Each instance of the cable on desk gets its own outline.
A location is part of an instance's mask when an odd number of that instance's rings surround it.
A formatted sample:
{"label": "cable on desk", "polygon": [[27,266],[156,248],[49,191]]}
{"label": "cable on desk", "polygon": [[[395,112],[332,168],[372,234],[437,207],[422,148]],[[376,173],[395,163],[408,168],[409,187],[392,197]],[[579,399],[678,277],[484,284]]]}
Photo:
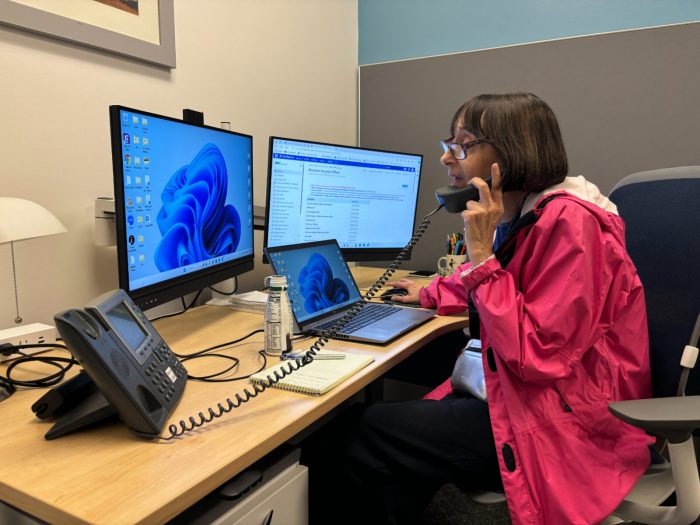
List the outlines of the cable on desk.
{"label": "cable on desk", "polygon": [[[363,297],[363,301],[352,308],[337,320],[330,329],[322,332],[320,337],[311,345],[303,358],[287,361],[285,365],[267,376],[268,383],[253,383],[250,390],[246,388],[241,392],[235,394],[234,399],[228,398],[203,412],[168,426],[169,436],[156,436],[162,440],[169,440],[180,437],[199,428],[228,413],[254,398],[290,374],[313,361],[314,357],[337,331],[354,318],[365,305],[387,281],[409,255],[412,249],[427,229],[430,222],[428,218],[438,212],[443,206],[441,205],[425,216],[407,244],[374,285],[370,287]],[[152,440],[154,435],[143,435]]]}
{"label": "cable on desk", "polygon": [[[231,366],[226,370],[212,374],[208,376],[198,377],[189,375],[188,378],[196,381],[220,383],[225,382],[231,382],[238,381],[250,378],[251,376],[264,370],[267,366],[267,357],[264,349],[258,351],[258,355],[262,358],[262,364],[259,369],[247,375],[230,378],[225,378],[217,379],[217,377],[234,368],[237,364]],[[209,354],[200,357],[224,357],[231,358],[231,356],[226,356],[222,354]],[[231,359],[235,359],[238,361],[235,357]]]}
{"label": "cable on desk", "polygon": [[151,323],[161,319],[178,316],[184,313],[194,306],[194,305],[199,298],[204,289],[200,289],[197,293],[190,305],[186,305],[185,301],[184,296],[180,297],[182,303],[183,309],[178,312],[167,314],[151,319],[149,319]]}
{"label": "cable on desk", "polygon": [[0,402],[10,397],[16,391],[16,387],[6,379],[0,375]]}
{"label": "cable on desk", "polygon": [[222,370],[205,376],[196,376],[188,372],[187,378],[188,380],[205,382],[229,382],[243,379],[238,377],[223,379],[214,379],[232,370],[237,367],[240,361],[238,358],[224,354],[214,353],[212,354],[202,354],[188,358],[182,359],[183,362],[189,360],[197,358],[219,358],[231,361],[234,363]]}
{"label": "cable on desk", "polygon": [[224,295],[230,296],[235,294],[237,290],[238,286],[238,280],[237,275],[233,277],[234,282],[234,286],[232,291],[230,292],[226,292],[220,291],[211,286],[207,287],[211,290],[219,294]]}
{"label": "cable on desk", "polygon": [[[198,376],[188,373],[188,380],[207,382],[232,382],[247,379],[265,369],[267,365],[267,359],[264,349],[257,352],[263,361],[261,368],[247,375],[223,379],[217,379],[218,377],[235,368],[241,362],[238,358],[224,354],[215,353],[211,354],[206,352],[222,347],[235,344],[257,333],[265,332],[261,329],[258,329],[239,339],[225,343],[220,344],[191,354],[180,355],[175,353],[183,362],[191,359],[209,357],[227,359],[235,362],[233,364],[221,371],[205,376]],[[295,342],[305,341],[313,336],[306,332],[302,332],[292,339]]]}
{"label": "cable on desk", "polygon": [[235,340],[230,341],[222,343],[188,354],[180,354],[173,352],[174,355],[183,360],[190,359],[206,353],[223,347],[232,345],[242,341],[258,333],[264,332],[264,329],[256,329],[244,336]]}
{"label": "cable on desk", "polygon": [[[22,356],[14,360],[7,366],[6,376],[0,376],[4,382],[14,387],[42,388],[55,385],[63,380],[66,374],[74,365],[78,363],[75,359],[55,356],[30,355],[21,351],[22,349],[39,348],[57,348],[67,350],[69,349],[64,345],[55,343],[46,343],[42,344],[8,345],[3,345],[0,350],[3,355],[9,355],[18,354]],[[17,366],[30,362],[38,362],[50,365],[59,369],[57,372],[38,379],[27,381],[12,379],[12,372]]]}
{"label": "cable on desk", "polygon": [[224,354],[216,353],[208,353],[214,350],[224,347],[233,345],[242,341],[256,334],[265,331],[262,329],[257,329],[240,338],[213,346],[188,354],[184,354],[172,353],[176,356],[183,362],[199,358],[211,357],[224,359],[232,361],[234,363],[223,370],[206,376],[196,376],[188,373],[187,379],[190,380],[206,382],[232,382],[248,378],[250,376],[243,376],[224,379],[214,379],[234,369],[241,362],[238,358]]}

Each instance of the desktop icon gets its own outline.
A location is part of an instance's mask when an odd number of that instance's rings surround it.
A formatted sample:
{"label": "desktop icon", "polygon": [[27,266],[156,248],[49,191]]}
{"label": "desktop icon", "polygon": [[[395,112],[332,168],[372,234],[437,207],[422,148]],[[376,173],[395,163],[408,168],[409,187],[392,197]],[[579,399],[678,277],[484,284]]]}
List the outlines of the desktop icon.
{"label": "desktop icon", "polygon": [[131,155],[127,153],[124,157],[125,163],[127,166],[131,165]]}
{"label": "desktop icon", "polygon": [[135,184],[140,185],[142,182],[142,178],[140,176],[136,176],[135,179]]}
{"label": "desktop icon", "polygon": [[140,143],[140,139],[139,136],[134,135],[133,138],[133,144],[138,144]]}
{"label": "desktop icon", "polygon": [[132,245],[135,243],[135,239],[134,235],[129,235],[128,240],[129,244]]}
{"label": "desktop icon", "polygon": [[130,226],[132,226],[134,223],[134,216],[132,215],[128,215],[127,217],[127,221]]}
{"label": "desktop icon", "polygon": [[148,146],[149,144],[149,139],[148,137],[144,137],[143,136],[142,141],[143,146]]}
{"label": "desktop icon", "polygon": [[123,140],[124,144],[130,144],[130,136],[128,133],[124,133],[123,136]]}
{"label": "desktop icon", "polygon": [[147,118],[143,117],[142,118],[142,126],[146,126],[148,125],[148,121]]}

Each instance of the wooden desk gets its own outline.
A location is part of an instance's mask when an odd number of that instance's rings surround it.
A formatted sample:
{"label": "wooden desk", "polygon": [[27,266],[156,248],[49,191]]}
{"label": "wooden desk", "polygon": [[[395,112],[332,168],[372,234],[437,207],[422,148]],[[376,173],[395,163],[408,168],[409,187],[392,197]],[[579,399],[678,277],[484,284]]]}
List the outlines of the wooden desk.
{"label": "wooden desk", "polygon": [[[170,442],[146,441],[134,436],[119,421],[49,441],[42,438],[52,424],[35,419],[29,406],[46,391],[35,389],[19,391],[0,405],[0,500],[50,523],[143,524],[164,523],[286,441],[376,379],[424,344],[442,334],[465,326],[466,316],[437,317],[389,345],[382,346],[336,341],[329,342],[327,348],[350,349],[354,352],[373,354],[375,362],[324,396],[314,397],[273,389],[203,428]],[[175,352],[186,353],[238,338],[262,326],[262,316],[255,314],[237,312],[221,307],[201,306],[180,316],[157,321],[157,329]],[[242,390],[248,384],[246,380],[233,383],[209,383],[189,382],[170,423],[195,415]],[[229,352],[242,360],[235,375],[252,372],[259,367],[257,352],[262,348],[263,334],[257,334]],[[185,363],[191,373],[220,369],[222,361],[207,360]],[[354,272],[361,287],[369,285],[377,270],[357,267]]]}

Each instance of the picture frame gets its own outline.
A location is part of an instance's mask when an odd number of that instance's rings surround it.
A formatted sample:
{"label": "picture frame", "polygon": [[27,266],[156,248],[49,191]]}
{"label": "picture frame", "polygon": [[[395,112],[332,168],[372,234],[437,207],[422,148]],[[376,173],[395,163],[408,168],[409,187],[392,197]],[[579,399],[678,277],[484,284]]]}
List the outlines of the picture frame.
{"label": "picture frame", "polygon": [[[174,9],[173,0],[138,0],[152,4],[150,30],[157,38],[157,42],[149,41],[120,32],[118,28],[111,30],[84,21],[61,15],[34,6],[44,2],[53,9],[56,0],[0,0],[0,23],[5,25],[80,44],[143,61],[163,67],[171,69],[176,67],[174,19]],[[100,3],[94,3],[108,15],[114,10],[115,18],[123,15],[119,10]],[[157,7],[157,13],[152,12]]]}

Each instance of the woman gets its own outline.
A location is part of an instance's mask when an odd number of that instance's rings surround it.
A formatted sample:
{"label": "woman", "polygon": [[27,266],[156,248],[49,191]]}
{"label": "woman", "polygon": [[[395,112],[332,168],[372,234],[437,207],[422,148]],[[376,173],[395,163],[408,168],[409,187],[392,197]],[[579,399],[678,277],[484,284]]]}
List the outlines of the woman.
{"label": "woman", "polygon": [[[417,302],[442,314],[464,312],[471,297],[470,330],[482,343],[487,402],[452,392],[449,380],[422,400],[372,405],[364,414],[360,428],[348,447],[353,473],[382,496],[388,522],[410,523],[440,485],[447,481],[489,490],[502,481],[513,522],[533,524],[598,523],[612,512],[648,466],[650,437],[612,416],[606,407],[610,401],[650,397],[647,324],[642,286],[625,249],[624,226],[613,205],[582,177],[567,177],[568,163],[557,121],[549,106],[531,93],[475,96],[458,109],[451,124],[451,137],[442,141],[442,161],[454,186],[475,185],[480,199],[468,203],[462,217],[469,261],[449,277],[437,278],[425,289],[404,278],[387,285],[406,289],[409,294],[392,298],[398,302]],[[492,188],[483,180],[490,175]]]}

